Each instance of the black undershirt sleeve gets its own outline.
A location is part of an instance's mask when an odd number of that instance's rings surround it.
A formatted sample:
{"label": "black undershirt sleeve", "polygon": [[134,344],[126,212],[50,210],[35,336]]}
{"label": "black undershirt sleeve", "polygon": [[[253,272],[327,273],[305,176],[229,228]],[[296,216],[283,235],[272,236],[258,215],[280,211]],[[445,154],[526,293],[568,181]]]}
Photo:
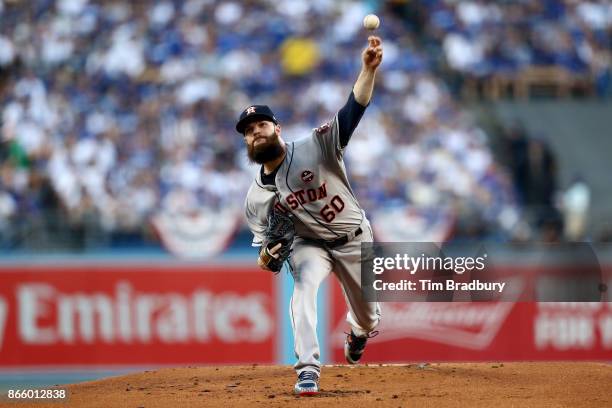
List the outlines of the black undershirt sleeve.
{"label": "black undershirt sleeve", "polygon": [[340,144],[343,149],[348,143],[354,131],[362,117],[365,111],[367,106],[363,106],[356,101],[352,90],[345,105],[340,110],[338,113],[338,121]]}

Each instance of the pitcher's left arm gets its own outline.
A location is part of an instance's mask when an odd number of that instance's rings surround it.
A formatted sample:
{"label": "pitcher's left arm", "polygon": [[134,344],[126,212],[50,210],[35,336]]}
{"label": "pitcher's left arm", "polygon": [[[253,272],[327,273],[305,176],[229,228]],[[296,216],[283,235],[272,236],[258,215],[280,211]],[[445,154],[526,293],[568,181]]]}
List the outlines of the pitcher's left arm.
{"label": "pitcher's left arm", "polygon": [[362,53],[362,67],[347,103],[342,107],[338,113],[338,121],[340,145],[344,148],[350,139],[372,97],[374,87],[376,72],[382,60],[382,42],[380,38],[376,36],[370,36],[368,39],[368,46]]}

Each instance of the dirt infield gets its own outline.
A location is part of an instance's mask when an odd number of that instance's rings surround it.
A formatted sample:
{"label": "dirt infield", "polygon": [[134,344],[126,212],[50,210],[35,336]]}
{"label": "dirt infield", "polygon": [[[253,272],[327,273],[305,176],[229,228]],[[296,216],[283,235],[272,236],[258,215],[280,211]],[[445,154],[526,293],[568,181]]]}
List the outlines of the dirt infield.
{"label": "dirt infield", "polygon": [[67,404],[20,403],[1,406],[36,407],[128,407],[132,408],[179,407],[238,407],[277,406],[419,407],[603,407],[612,407],[612,365],[593,363],[446,363],[429,365],[422,368],[416,365],[375,365],[351,367],[343,366],[324,367],[321,384],[322,392],[316,397],[295,397],[291,393],[295,378],[290,366],[197,367],[162,369],[66,386],[71,396]]}

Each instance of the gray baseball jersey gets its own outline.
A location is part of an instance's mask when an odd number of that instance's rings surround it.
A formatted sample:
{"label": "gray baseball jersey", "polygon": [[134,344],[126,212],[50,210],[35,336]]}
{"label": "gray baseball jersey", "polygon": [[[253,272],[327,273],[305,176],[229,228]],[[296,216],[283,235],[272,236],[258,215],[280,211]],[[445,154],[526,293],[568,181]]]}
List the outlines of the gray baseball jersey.
{"label": "gray baseball jersey", "polygon": [[349,184],[343,159],[343,149],[340,143],[338,124],[338,114],[332,121],[314,130],[310,136],[291,143],[287,143],[287,156],[278,169],[275,180],[275,186],[263,184],[260,172],[250,187],[246,198],[245,209],[247,222],[254,235],[253,245],[257,246],[261,244],[267,223],[267,217],[273,206],[277,205],[282,210],[289,211],[293,214],[296,233],[299,237],[333,240],[353,232],[364,221],[364,214],[357,201]]}

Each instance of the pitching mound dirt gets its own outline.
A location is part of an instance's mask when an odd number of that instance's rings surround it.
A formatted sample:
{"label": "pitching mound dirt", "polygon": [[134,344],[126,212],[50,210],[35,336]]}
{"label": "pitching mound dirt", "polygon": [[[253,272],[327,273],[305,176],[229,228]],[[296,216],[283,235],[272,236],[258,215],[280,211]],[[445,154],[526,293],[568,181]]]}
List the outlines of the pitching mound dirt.
{"label": "pitching mound dirt", "polygon": [[[224,407],[289,406],[405,407],[542,407],[612,407],[612,365],[593,363],[445,363],[428,365],[421,369],[418,365],[386,366],[373,365],[352,367],[344,366],[324,367],[321,384],[322,392],[316,397],[296,397],[291,394],[295,378],[291,366],[263,366],[197,367],[165,369],[111,378],[66,386],[71,397],[66,405],[73,407]],[[57,408],[59,404],[27,403],[21,402],[12,406],[41,408],[46,406]]]}

